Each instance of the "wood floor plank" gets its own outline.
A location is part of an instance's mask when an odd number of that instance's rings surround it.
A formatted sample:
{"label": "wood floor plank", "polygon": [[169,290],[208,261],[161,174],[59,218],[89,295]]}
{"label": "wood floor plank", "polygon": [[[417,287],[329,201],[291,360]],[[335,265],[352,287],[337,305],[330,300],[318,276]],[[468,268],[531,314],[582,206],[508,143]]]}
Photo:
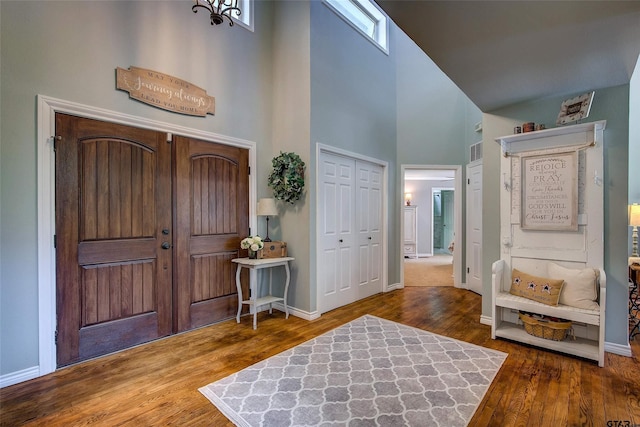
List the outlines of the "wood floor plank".
{"label": "wood floor plank", "polygon": [[258,330],[253,330],[250,316],[242,317],[239,325],[233,319],[61,369],[49,375],[0,389],[0,426],[233,426],[231,422],[199,392],[198,388],[317,336],[365,314],[370,314],[446,336],[505,352],[509,355],[468,426],[494,426],[605,425],[608,420],[629,420],[630,424],[640,424],[640,386],[637,380],[639,371],[640,337],[631,343],[633,358],[607,354],[606,367],[600,369],[596,363],[503,340],[491,340],[489,327],[479,323],[482,297],[465,290],[441,287],[414,287],[378,295],[325,314],[313,322],[292,316],[288,319],[280,312],[258,314]]}

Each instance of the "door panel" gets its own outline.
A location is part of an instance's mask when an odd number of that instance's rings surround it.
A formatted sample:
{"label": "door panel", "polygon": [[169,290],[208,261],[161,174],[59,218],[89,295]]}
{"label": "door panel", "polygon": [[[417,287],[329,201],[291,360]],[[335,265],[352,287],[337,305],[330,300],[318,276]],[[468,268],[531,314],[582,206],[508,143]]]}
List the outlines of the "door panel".
{"label": "door panel", "polygon": [[357,161],[356,166],[358,173],[358,222],[357,226],[358,234],[358,245],[360,257],[359,263],[358,300],[381,292],[381,246],[382,200],[381,196],[382,186],[382,167],[373,164]]}
{"label": "door panel", "polygon": [[482,295],[482,164],[467,167],[468,186],[467,197],[467,252],[466,256],[467,262],[467,269],[466,282],[467,286],[470,290]]}
{"label": "door panel", "polygon": [[176,261],[174,284],[175,307],[174,312],[174,331],[179,332],[236,316],[237,308],[237,293],[235,283],[235,268],[230,260],[240,256],[240,240],[248,235],[248,201],[249,197],[248,150],[179,136],[174,136],[175,161],[174,196],[176,201],[175,220],[175,239]]}
{"label": "door panel", "polygon": [[354,183],[355,164],[352,160],[324,153],[320,160],[320,182],[319,186],[321,215],[319,219],[321,230],[320,242],[321,248],[319,265],[321,269],[319,280],[320,296],[318,307],[321,312],[326,312],[356,299],[355,283],[356,245],[353,214],[355,202]]}
{"label": "door panel", "polygon": [[454,226],[455,228],[454,219],[454,190],[441,190],[443,235],[442,248],[445,249],[454,241]]}
{"label": "door panel", "polygon": [[161,229],[171,231],[171,152],[164,133],[140,129],[56,113],[56,132],[59,137],[56,148],[57,317],[58,323],[57,361],[60,366],[121,349],[170,334],[171,330],[171,291],[172,251],[162,249]]}

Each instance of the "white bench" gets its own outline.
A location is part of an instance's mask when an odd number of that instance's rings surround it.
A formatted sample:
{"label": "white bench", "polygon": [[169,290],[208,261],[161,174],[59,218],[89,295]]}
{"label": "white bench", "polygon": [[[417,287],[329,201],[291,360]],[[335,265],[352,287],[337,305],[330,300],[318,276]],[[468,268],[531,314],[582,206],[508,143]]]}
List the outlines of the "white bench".
{"label": "white bench", "polygon": [[[604,270],[600,269],[598,284],[599,296],[598,300],[599,310],[590,310],[563,305],[551,306],[509,293],[511,285],[511,269],[504,260],[497,260],[492,266],[492,339],[499,337],[597,361],[600,367],[604,367],[604,346],[606,291],[606,276]],[[555,341],[537,337],[527,333],[518,317],[519,310],[571,320],[575,339],[569,338],[562,341]],[[539,264],[545,264],[540,260]]]}

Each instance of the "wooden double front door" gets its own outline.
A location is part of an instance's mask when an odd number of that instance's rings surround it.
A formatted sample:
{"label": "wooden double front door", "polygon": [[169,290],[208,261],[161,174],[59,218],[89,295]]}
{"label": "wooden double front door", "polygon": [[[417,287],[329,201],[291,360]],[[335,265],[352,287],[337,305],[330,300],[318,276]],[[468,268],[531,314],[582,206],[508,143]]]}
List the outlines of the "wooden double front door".
{"label": "wooden double front door", "polygon": [[167,133],[72,116],[58,113],[56,119],[56,197],[57,365],[62,366],[235,316],[237,308],[235,272],[230,260],[239,256],[239,242],[248,232],[248,150],[179,136],[170,137]]}

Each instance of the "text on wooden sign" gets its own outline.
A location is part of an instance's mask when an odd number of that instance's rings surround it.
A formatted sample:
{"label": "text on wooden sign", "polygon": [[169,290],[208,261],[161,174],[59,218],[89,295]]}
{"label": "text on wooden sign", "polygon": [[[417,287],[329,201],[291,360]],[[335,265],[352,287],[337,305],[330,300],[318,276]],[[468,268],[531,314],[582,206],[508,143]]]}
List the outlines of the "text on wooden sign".
{"label": "text on wooden sign", "polygon": [[116,88],[128,92],[130,97],[142,102],[165,110],[188,115],[204,117],[208,114],[215,115],[215,98],[207,94],[205,90],[191,83],[169,75],[146,69],[131,66],[128,70],[118,67],[116,71]]}

